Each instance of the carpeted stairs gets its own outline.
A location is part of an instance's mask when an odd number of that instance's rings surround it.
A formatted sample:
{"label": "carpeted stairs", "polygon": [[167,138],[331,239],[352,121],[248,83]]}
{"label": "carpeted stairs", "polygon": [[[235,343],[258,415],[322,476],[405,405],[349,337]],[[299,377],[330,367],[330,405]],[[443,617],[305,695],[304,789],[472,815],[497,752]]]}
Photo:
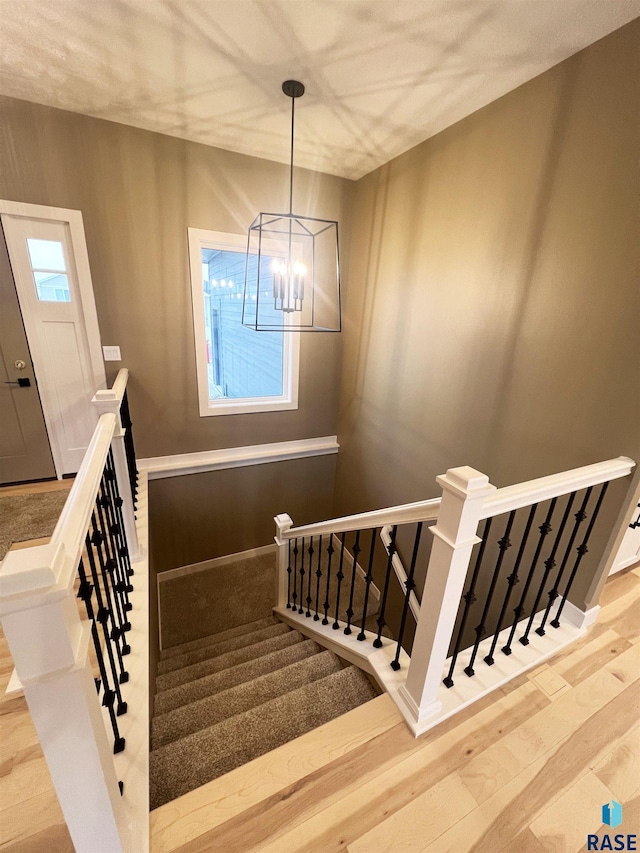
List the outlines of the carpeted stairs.
{"label": "carpeted stairs", "polygon": [[317,727],[375,697],[378,691],[357,667],[346,665],[338,657],[270,615],[220,632],[164,649],[159,660],[151,737],[150,774],[151,809],[155,808]]}

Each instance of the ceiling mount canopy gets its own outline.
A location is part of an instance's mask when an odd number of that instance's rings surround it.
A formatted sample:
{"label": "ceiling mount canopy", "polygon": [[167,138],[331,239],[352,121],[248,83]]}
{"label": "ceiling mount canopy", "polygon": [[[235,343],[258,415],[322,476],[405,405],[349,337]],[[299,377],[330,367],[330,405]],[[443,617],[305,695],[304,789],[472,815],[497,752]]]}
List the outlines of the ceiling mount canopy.
{"label": "ceiling mount canopy", "polygon": [[260,212],[249,227],[248,234],[242,319],[243,325],[256,331],[289,331],[340,332],[341,326],[338,222],[293,213],[293,173],[295,101],[305,93],[305,86],[297,80],[285,80],[282,85],[282,92],[291,99],[291,133],[288,213]]}

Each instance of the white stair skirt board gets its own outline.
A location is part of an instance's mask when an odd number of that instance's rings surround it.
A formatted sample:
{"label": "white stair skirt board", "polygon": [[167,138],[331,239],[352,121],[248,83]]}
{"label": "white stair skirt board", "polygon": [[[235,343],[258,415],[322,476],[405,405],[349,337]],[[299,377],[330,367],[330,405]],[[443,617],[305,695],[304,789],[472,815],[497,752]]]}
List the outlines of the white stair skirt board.
{"label": "white stair skirt board", "polygon": [[[490,667],[483,659],[489,652],[494,637],[488,637],[480,643],[474,666],[476,675],[469,677],[464,673],[464,667],[468,665],[472,647],[460,652],[453,675],[454,685],[451,689],[441,684],[437,700],[441,707],[428,719],[416,720],[412,700],[405,691],[404,687],[400,689],[400,696],[412,718],[409,725],[416,736],[420,735],[530,669],[539,665],[569,645],[585,636],[587,628],[576,628],[567,618],[557,630],[547,622],[545,635],[541,637],[535,631],[535,626],[540,624],[543,612],[539,612],[534,620],[534,627],[529,635],[529,645],[523,646],[519,641],[525,630],[528,619],[521,620],[516,630],[510,656],[504,655],[501,650],[508,640],[512,627],[504,629],[499,635],[494,654],[495,663]],[[451,659],[448,659],[443,669],[443,679],[448,673]],[[406,712],[400,708],[407,720]]]}
{"label": "white stair skirt board", "polygon": [[[533,628],[529,636],[530,644],[524,647],[518,639],[524,632],[528,619],[524,619],[518,624],[510,657],[500,651],[509,638],[511,626],[500,633],[494,654],[495,663],[489,667],[483,659],[489,652],[493,637],[481,641],[474,666],[476,673],[471,679],[463,671],[469,660],[472,647],[461,651],[453,674],[454,686],[449,689],[442,683],[432,715],[420,720],[417,707],[404,688],[410,659],[403,650],[400,657],[401,670],[395,672],[390,665],[395,656],[396,642],[383,637],[383,648],[377,649],[371,645],[375,635],[368,631],[366,641],[357,641],[358,628],[350,635],[344,635],[342,628],[334,631],[330,625],[324,626],[285,608],[274,608],[274,613],[292,627],[374,676],[380,685],[395,703],[413,733],[417,737],[528,670],[539,665],[586,634],[586,627],[576,628],[568,614],[558,630],[547,623],[545,636],[540,637]],[[443,668],[442,679],[448,674],[450,658]],[[535,616],[534,627],[542,621],[541,612]],[[592,615],[594,608],[582,616]],[[582,613],[572,605],[577,614]]]}

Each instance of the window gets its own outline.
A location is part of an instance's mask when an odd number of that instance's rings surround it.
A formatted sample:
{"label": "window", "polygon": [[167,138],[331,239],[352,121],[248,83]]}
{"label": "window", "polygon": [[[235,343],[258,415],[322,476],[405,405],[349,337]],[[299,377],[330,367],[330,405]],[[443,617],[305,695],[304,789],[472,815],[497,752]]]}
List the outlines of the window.
{"label": "window", "polygon": [[[242,325],[242,314],[246,257],[246,236],[188,228],[196,359],[200,412],[201,416],[263,412],[297,408],[299,335],[280,331],[256,332]],[[269,269],[273,259],[282,255],[284,248],[274,241],[269,256],[261,256],[261,273]],[[250,256],[249,263],[257,270],[258,256]]]}
{"label": "window", "polygon": [[62,242],[57,241],[31,238],[27,238],[27,244],[30,262],[38,299],[41,301],[70,302],[71,298]]}

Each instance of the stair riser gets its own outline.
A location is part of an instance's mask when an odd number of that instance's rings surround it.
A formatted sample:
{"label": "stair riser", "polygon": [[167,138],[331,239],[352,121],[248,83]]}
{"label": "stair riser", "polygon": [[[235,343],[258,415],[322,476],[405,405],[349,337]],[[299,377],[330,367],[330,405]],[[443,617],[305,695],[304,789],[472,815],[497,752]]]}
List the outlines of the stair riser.
{"label": "stair riser", "polygon": [[151,808],[155,808],[313,729],[375,697],[375,691],[361,672],[354,667],[349,667],[263,704],[250,710],[162,747],[150,754]]}
{"label": "stair riser", "polygon": [[156,691],[158,692],[175,687],[256,658],[302,641],[302,635],[295,631],[290,631],[277,637],[205,661],[156,677]]}
{"label": "stair riser", "polygon": [[193,664],[216,657],[221,655],[287,633],[288,629],[286,625],[280,623],[235,637],[221,642],[195,649],[159,662],[157,671],[159,675],[174,671]]}
{"label": "stair riser", "polygon": [[277,624],[278,620],[274,617],[270,616],[245,625],[241,625],[234,628],[185,643],[163,649],[160,653],[160,660],[165,660],[178,655],[224,641],[248,633]]}
{"label": "stair riser", "polygon": [[155,714],[163,714],[190,702],[196,701],[233,686],[250,680],[321,652],[322,648],[310,639],[238,665],[203,678],[195,680],[157,694],[154,701]]}
{"label": "stair riser", "polygon": [[333,673],[341,671],[342,667],[338,657],[327,651],[224,691],[154,718],[152,726],[152,750],[219,722],[229,717],[234,716]]}

